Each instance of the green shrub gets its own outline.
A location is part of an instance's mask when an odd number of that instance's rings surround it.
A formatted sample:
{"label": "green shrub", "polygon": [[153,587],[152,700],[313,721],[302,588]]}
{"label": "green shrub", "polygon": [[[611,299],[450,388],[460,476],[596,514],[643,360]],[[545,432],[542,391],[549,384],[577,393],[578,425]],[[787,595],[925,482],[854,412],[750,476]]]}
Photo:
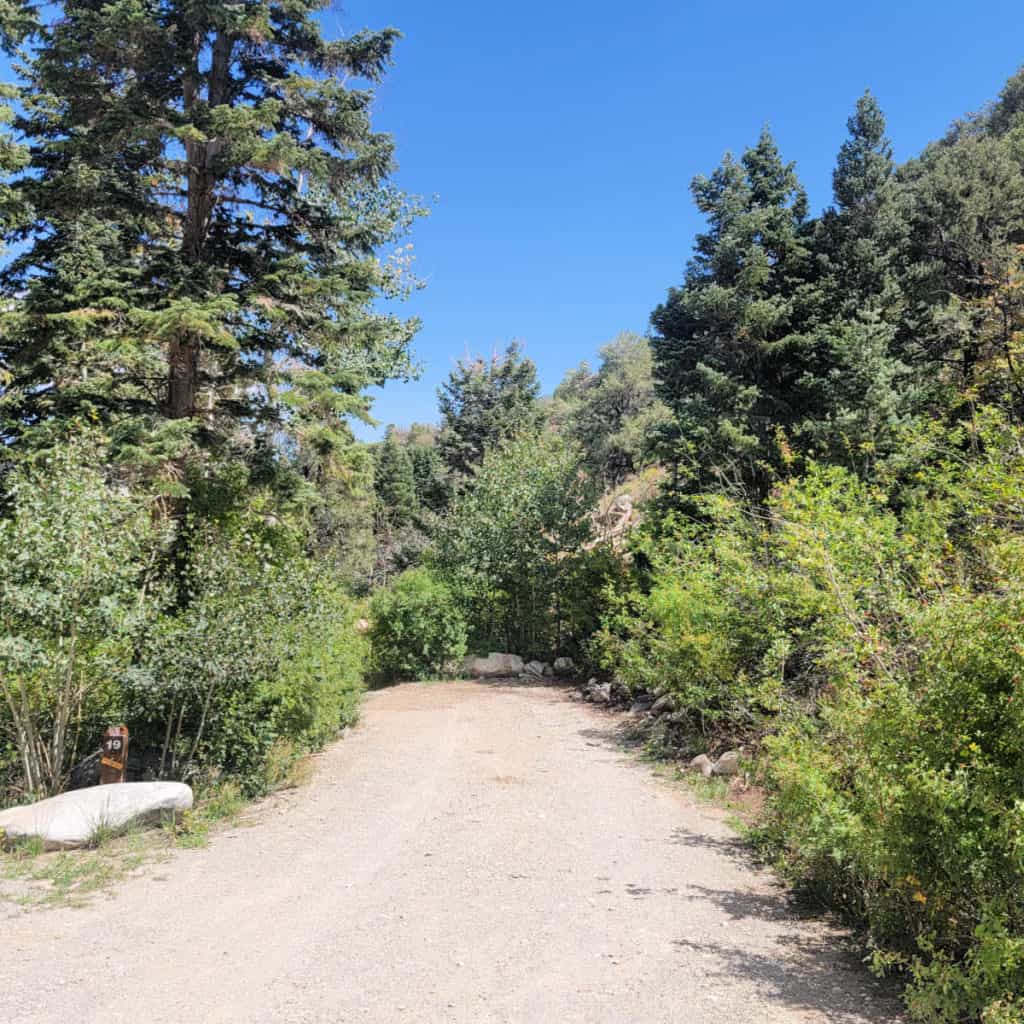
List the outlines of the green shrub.
{"label": "green shrub", "polygon": [[945,455],[928,441],[923,467],[891,498],[840,470],[810,467],[805,477],[780,485],[765,507],[750,515],[720,498],[705,504],[698,522],[672,523],[640,547],[635,583],[606,618],[596,645],[607,667],[633,685],[670,691],[695,732],[720,733],[723,742],[744,738],[757,750],[769,799],[759,838],[791,879],[824,895],[868,927],[876,968],[902,972],[912,1019],[943,1024],[970,1020],[1019,1021],[1024,980],[1024,489],[1024,431],[983,415],[972,437],[949,437]]}
{"label": "green shrub", "polygon": [[475,651],[504,650],[526,656],[547,657],[571,644],[574,626],[570,616],[573,579],[584,581],[578,561],[594,531],[590,515],[595,497],[593,485],[580,470],[580,454],[554,435],[524,437],[487,451],[478,472],[456,498],[437,531],[429,563],[455,594],[470,628],[470,645]]}
{"label": "green shrub", "polygon": [[298,606],[292,608],[288,618],[281,620],[278,641],[282,649],[282,659],[270,692],[275,701],[274,728],[278,736],[296,742],[301,750],[319,749],[343,727],[354,724],[358,718],[369,655],[369,641],[358,628],[362,607],[331,580],[316,580],[308,588],[300,585]]}
{"label": "green shrub", "polygon": [[226,532],[206,526],[193,539],[187,573],[190,603],[163,616],[150,632],[127,692],[129,723],[144,745],[160,751],[159,773],[189,779],[217,771],[237,776],[248,793],[263,790],[271,748],[280,739],[293,741],[299,751],[318,748],[356,717],[368,644],[357,630],[358,606],[328,581],[320,578],[315,564],[297,554],[280,555],[258,530]]}
{"label": "green shrub", "polygon": [[102,470],[106,452],[102,438],[92,432],[69,437],[63,447],[36,463],[23,466],[7,480],[8,517],[0,519],[0,772],[0,789],[27,795],[45,796],[60,790],[75,759],[97,747],[102,730],[121,714],[121,679],[132,663],[135,641],[159,591],[152,575],[158,535],[145,501],[110,487]]}
{"label": "green shrub", "polygon": [[435,678],[443,673],[447,664],[461,659],[466,654],[466,626],[462,613],[449,588],[425,567],[406,571],[387,588],[377,593],[371,601],[371,633],[374,667],[383,678],[391,680],[411,680]]}
{"label": "green shrub", "polygon": [[130,728],[133,752],[153,774],[196,781],[215,775],[232,775],[250,794],[264,789],[271,747],[284,740],[298,753],[317,748],[357,716],[369,643],[356,628],[361,608],[300,549],[298,530],[277,521],[270,527],[254,501],[247,511],[225,503],[227,511],[190,524],[173,542],[144,498],[109,484],[101,468],[107,461],[103,438],[85,433],[39,463],[22,468],[7,480],[7,515],[0,519],[0,787],[4,801],[59,791],[75,761],[97,749],[104,727],[123,720]]}

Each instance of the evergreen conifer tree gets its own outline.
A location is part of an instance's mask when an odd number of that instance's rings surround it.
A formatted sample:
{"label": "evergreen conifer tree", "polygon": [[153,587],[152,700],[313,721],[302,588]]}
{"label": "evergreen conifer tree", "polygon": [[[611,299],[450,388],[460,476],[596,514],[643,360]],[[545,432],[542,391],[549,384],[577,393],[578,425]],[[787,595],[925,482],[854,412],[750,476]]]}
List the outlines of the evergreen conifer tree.
{"label": "evergreen conifer tree", "polygon": [[417,498],[413,464],[408,451],[398,440],[393,427],[389,427],[379,453],[376,477],[376,488],[383,518],[389,527],[402,528],[411,523],[417,512]]}
{"label": "evergreen conifer tree", "polygon": [[505,440],[525,433],[538,431],[543,421],[543,412],[538,401],[540,389],[535,364],[522,356],[520,345],[513,341],[503,354],[460,361],[438,392],[442,423],[440,451],[450,471],[457,476],[468,476],[482,461],[485,451]]}
{"label": "evergreen conifer tree", "polygon": [[896,343],[898,325],[903,314],[903,300],[898,273],[906,242],[906,226],[884,115],[869,91],[860,98],[847,124],[849,134],[840,149],[833,177],[834,203],[815,225],[814,239],[819,275],[812,288],[809,318],[814,322],[809,331],[816,338],[813,361],[800,385],[807,414],[797,434],[809,454],[865,472],[878,457],[886,453],[907,413],[911,397],[907,390],[907,369],[898,358]]}
{"label": "evergreen conifer tree", "polygon": [[[6,232],[21,248],[0,279],[5,302],[0,320],[0,359],[7,381],[0,405],[0,434],[10,449],[49,444],[70,418],[87,417],[108,425],[122,459],[161,468],[169,486],[186,495],[191,452],[226,450],[233,458],[279,449],[282,436],[316,446],[318,459],[339,457],[352,440],[344,419],[367,414],[363,388],[409,372],[407,349],[417,324],[376,310],[374,299],[401,295],[408,286],[408,249],[380,258],[381,248],[394,245],[417,211],[390,183],[393,141],[370,127],[371,90],[389,64],[397,33],[391,29],[327,41],[316,18],[328,0],[239,0],[63,0],[47,23],[38,25],[23,58],[26,74],[14,127],[30,146],[31,160],[11,184],[13,201],[33,210],[30,222]],[[5,26],[29,8],[5,5]]]}
{"label": "evergreen conifer tree", "polygon": [[435,444],[418,444],[410,441],[408,451],[412,466],[417,502],[421,510],[439,513],[445,509],[451,497],[451,490],[446,476],[444,463]]}
{"label": "evergreen conifer tree", "polygon": [[801,323],[802,289],[810,260],[806,235],[807,201],[792,164],[784,163],[768,130],[738,162],[728,155],[712,176],[696,178],[691,188],[698,207],[708,220],[708,230],[699,235],[682,287],[671,289],[667,301],[652,313],[654,360],[659,395],[676,417],[675,449],[671,454],[690,489],[704,487],[713,482],[749,487],[758,495],[766,492],[785,453],[777,447],[777,434],[802,420],[802,410],[794,406],[795,383],[807,369],[807,340],[795,330]]}

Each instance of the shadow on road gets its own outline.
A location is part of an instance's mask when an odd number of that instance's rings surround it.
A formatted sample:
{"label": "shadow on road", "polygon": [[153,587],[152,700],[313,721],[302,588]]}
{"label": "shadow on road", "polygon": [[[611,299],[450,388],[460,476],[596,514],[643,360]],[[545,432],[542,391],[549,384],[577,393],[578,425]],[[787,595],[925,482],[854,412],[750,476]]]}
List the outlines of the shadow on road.
{"label": "shadow on road", "polygon": [[[727,981],[736,977],[753,981],[764,999],[791,1009],[816,1012],[832,1024],[864,1024],[866,1019],[878,1024],[895,1024],[903,1020],[893,986],[872,979],[853,945],[830,936],[829,941],[790,934],[776,941],[782,949],[769,953],[757,952],[747,947],[715,942],[676,939],[673,944],[678,950],[696,954],[714,963],[707,975]],[[760,902],[750,907],[751,916],[759,916],[766,908]]]}
{"label": "shadow on road", "polygon": [[[777,881],[766,882],[766,871],[754,848],[740,836],[677,827],[667,842],[692,849],[758,878],[760,888],[715,888],[681,881],[680,900],[714,905],[742,932],[760,932],[759,923],[768,923],[776,933],[769,952],[746,944],[683,938],[673,941],[677,950],[698,956],[709,968],[708,975],[727,980],[740,978],[754,982],[765,1000],[787,1009],[820,1014],[822,1019],[837,1024],[900,1024],[904,1019],[896,983],[874,979],[865,967],[863,943],[845,929],[822,904],[804,893],[790,891]],[[634,757],[643,747],[647,737],[634,721],[617,716],[606,724],[579,729],[577,735],[590,745],[599,745]],[[671,892],[631,883],[626,890],[633,899],[642,900]]]}

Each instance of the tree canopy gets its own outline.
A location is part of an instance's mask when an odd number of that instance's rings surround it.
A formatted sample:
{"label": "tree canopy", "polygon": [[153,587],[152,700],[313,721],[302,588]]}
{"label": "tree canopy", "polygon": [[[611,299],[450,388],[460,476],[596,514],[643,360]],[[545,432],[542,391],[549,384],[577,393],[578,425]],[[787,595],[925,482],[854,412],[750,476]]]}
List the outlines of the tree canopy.
{"label": "tree canopy", "polygon": [[482,462],[485,452],[505,440],[527,432],[539,430],[544,414],[538,402],[540,388],[535,365],[522,355],[521,346],[513,341],[502,354],[461,360],[438,391],[442,423],[440,450],[450,472],[466,477]]}
{"label": "tree canopy", "polygon": [[[5,301],[0,319],[0,431],[10,451],[52,445],[69,420],[99,421],[112,433],[117,457],[145,471],[171,493],[187,494],[190,468],[204,451],[273,467],[261,452],[278,451],[285,436],[315,463],[340,457],[352,442],[345,420],[369,414],[363,388],[410,372],[408,347],[417,325],[376,308],[377,298],[401,296],[411,285],[408,248],[397,243],[419,208],[390,183],[394,143],[370,125],[373,88],[386,71],[398,33],[391,28],[328,41],[316,17],[328,0],[201,2],[178,0],[64,0],[57,16],[30,26],[13,127],[28,151],[4,198],[6,238],[18,248],[0,278]],[[5,5],[5,24],[27,17],[29,6]],[[0,155],[16,165],[23,157],[7,147]]]}

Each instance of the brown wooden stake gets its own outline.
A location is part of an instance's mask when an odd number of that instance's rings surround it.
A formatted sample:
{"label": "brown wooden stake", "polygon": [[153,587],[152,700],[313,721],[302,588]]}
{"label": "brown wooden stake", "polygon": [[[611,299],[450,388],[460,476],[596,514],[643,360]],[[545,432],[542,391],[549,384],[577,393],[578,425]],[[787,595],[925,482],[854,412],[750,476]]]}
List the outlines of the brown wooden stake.
{"label": "brown wooden stake", "polygon": [[122,783],[126,781],[126,775],[129,735],[126,725],[109,727],[103,738],[102,753],[100,763],[100,784]]}

